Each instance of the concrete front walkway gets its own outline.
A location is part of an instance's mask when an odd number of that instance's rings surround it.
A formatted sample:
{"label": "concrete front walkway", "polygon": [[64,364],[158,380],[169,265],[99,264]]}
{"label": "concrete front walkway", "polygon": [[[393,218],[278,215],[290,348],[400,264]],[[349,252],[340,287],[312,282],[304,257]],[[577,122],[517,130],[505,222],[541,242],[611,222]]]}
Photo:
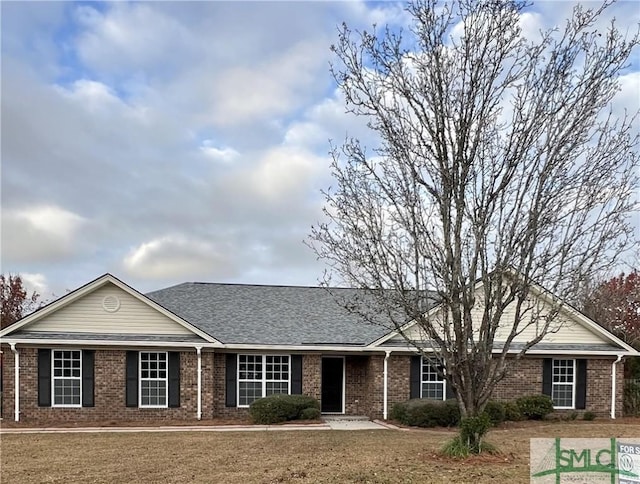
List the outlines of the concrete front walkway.
{"label": "concrete front walkway", "polygon": [[324,415],[323,419],[331,428],[333,430],[382,430],[392,428],[378,421],[370,421],[367,417],[349,416],[337,415],[339,416],[330,416]]}
{"label": "concrete front walkway", "polygon": [[335,417],[323,417],[324,422],[316,424],[297,424],[293,423],[278,425],[231,425],[209,426],[202,425],[188,426],[165,426],[115,427],[68,427],[51,428],[47,427],[37,428],[4,428],[0,427],[0,435],[15,434],[77,433],[124,433],[147,432],[203,432],[272,431],[319,430],[373,430],[394,428],[393,426],[371,421],[365,418],[337,416]]}

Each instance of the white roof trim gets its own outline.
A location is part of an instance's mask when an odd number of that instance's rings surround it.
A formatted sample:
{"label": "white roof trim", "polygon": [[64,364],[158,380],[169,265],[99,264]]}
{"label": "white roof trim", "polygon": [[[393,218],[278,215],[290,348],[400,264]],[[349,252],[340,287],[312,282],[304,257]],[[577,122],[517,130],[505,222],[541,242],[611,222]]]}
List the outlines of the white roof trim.
{"label": "white roof trim", "polygon": [[220,345],[220,342],[208,334],[163,307],[110,274],[108,273],[71,292],[9,326],[0,331],[0,338],[4,338],[23,327],[41,319],[70,304],[82,297],[94,291],[108,283],[111,283],[143,303],[147,305],[193,333],[211,343]]}
{"label": "white roof trim", "polygon": [[[558,301],[561,303],[562,307],[573,320],[612,343],[621,347],[627,353],[636,355],[640,353],[632,347],[585,315],[580,311],[559,298],[554,296],[537,284],[532,283],[530,288],[536,296],[549,302]],[[406,323],[400,328],[389,333],[369,344],[369,348],[377,347],[387,341],[407,330],[418,323],[414,320]],[[442,305],[437,305],[429,310],[426,314],[431,315],[440,309]],[[476,284],[475,289],[480,289],[483,284],[481,281]]]}
{"label": "white roof trim", "polygon": [[567,312],[567,314],[580,324],[595,333],[607,339],[612,343],[620,346],[631,353],[638,354],[636,350],[609,331],[604,328],[588,317],[583,313],[574,307],[557,297],[546,291],[538,284],[532,284],[531,288],[537,296],[550,302],[555,300],[559,301],[561,305],[561,309]]}
{"label": "white roof trim", "polygon": [[[380,345],[405,331],[409,329],[417,323],[414,319],[402,325],[399,329],[392,331],[372,342],[366,347],[373,348],[377,347]],[[425,313],[428,317],[440,309],[441,305],[437,305],[432,308]]]}
{"label": "white roof trim", "polygon": [[263,344],[259,345],[249,344],[231,344],[224,344],[224,349],[238,351],[310,351],[353,353],[372,352],[384,352],[390,350],[387,348],[372,348],[362,345],[355,346],[351,345],[285,345],[281,344],[267,345]]}
{"label": "white roof trim", "polygon": [[219,343],[199,342],[169,341],[128,340],[130,341],[116,340],[95,340],[91,339],[84,340],[80,339],[76,340],[62,339],[47,339],[21,338],[4,338],[2,342],[9,344],[37,346],[54,346],[77,347],[82,346],[83,348],[98,347],[151,347],[184,348],[193,348],[200,347],[204,349],[220,349],[223,347]]}
{"label": "white roof trim", "polygon": [[351,353],[365,353],[395,351],[407,351],[402,349],[392,349],[386,348],[372,349],[362,346],[318,345],[284,345],[280,344],[268,345],[236,344],[228,344],[201,342],[167,341],[127,340],[63,339],[43,339],[14,337],[16,338],[4,338],[2,342],[9,344],[37,346],[48,345],[75,347],[79,346],[88,347],[168,347],[191,348],[200,347],[204,349],[228,350],[236,352],[240,351],[255,352],[280,352],[303,351]]}

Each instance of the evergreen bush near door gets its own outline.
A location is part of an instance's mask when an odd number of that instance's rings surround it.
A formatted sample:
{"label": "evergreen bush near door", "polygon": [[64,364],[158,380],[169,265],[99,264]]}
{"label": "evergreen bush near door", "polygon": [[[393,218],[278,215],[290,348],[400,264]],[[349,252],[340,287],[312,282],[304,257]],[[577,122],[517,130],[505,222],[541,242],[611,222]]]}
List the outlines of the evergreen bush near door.
{"label": "evergreen bush near door", "polygon": [[[250,406],[249,411],[252,421],[257,424],[271,424],[300,419],[310,419],[309,415],[315,415],[319,416],[319,402],[310,396],[300,395],[274,394],[254,401]],[[312,413],[306,409],[314,409],[318,411]]]}

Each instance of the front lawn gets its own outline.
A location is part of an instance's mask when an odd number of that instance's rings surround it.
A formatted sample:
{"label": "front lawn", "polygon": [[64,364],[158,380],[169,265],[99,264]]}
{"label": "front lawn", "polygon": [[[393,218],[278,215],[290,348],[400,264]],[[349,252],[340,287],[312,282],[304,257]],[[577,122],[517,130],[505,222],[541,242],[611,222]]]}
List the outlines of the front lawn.
{"label": "front lawn", "polygon": [[529,482],[529,437],[640,437],[640,419],[625,419],[612,422],[543,422],[490,431],[488,440],[503,451],[502,455],[476,457],[466,461],[447,460],[437,455],[437,451],[452,432],[430,430],[337,431],[186,432],[159,433],[49,434],[1,435],[0,482],[102,482],[106,483],[161,482],[256,483],[440,483]]}

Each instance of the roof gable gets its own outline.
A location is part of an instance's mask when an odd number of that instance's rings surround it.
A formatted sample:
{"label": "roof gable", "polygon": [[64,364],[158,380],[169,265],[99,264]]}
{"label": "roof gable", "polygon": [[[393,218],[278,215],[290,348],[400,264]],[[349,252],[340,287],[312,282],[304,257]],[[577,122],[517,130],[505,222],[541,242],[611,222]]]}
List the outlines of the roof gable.
{"label": "roof gable", "polygon": [[[560,312],[550,332],[546,334],[538,345],[548,346],[557,345],[564,346],[573,344],[582,345],[586,347],[594,347],[606,345],[610,348],[618,348],[624,353],[630,352],[636,354],[636,350],[568,304],[554,297],[538,285],[532,285],[530,292],[531,307],[543,314],[548,313],[550,306],[560,304]],[[510,331],[509,322],[514,320],[515,302],[505,309],[504,317],[506,324],[496,330],[495,341],[496,347],[501,347],[501,343],[505,341]],[[517,348],[536,337],[542,329],[533,323],[513,339],[513,348]],[[407,338],[418,341],[424,340],[425,336],[415,321],[411,321],[402,328],[402,332]],[[405,337],[398,331],[392,331],[370,345],[374,347],[390,343],[404,341]],[[428,317],[436,319],[441,318],[442,306],[437,306],[428,311]],[[483,309],[479,306],[472,317],[476,321],[481,319]],[[483,289],[480,282],[476,287],[479,294]],[[476,301],[482,301],[484,297],[477,297]]]}
{"label": "roof gable", "polygon": [[59,299],[6,328],[0,334],[3,338],[19,331],[34,333],[68,333],[130,335],[173,335],[182,337],[196,335],[211,343],[217,342],[214,338],[139,293],[110,274],[106,274]]}

